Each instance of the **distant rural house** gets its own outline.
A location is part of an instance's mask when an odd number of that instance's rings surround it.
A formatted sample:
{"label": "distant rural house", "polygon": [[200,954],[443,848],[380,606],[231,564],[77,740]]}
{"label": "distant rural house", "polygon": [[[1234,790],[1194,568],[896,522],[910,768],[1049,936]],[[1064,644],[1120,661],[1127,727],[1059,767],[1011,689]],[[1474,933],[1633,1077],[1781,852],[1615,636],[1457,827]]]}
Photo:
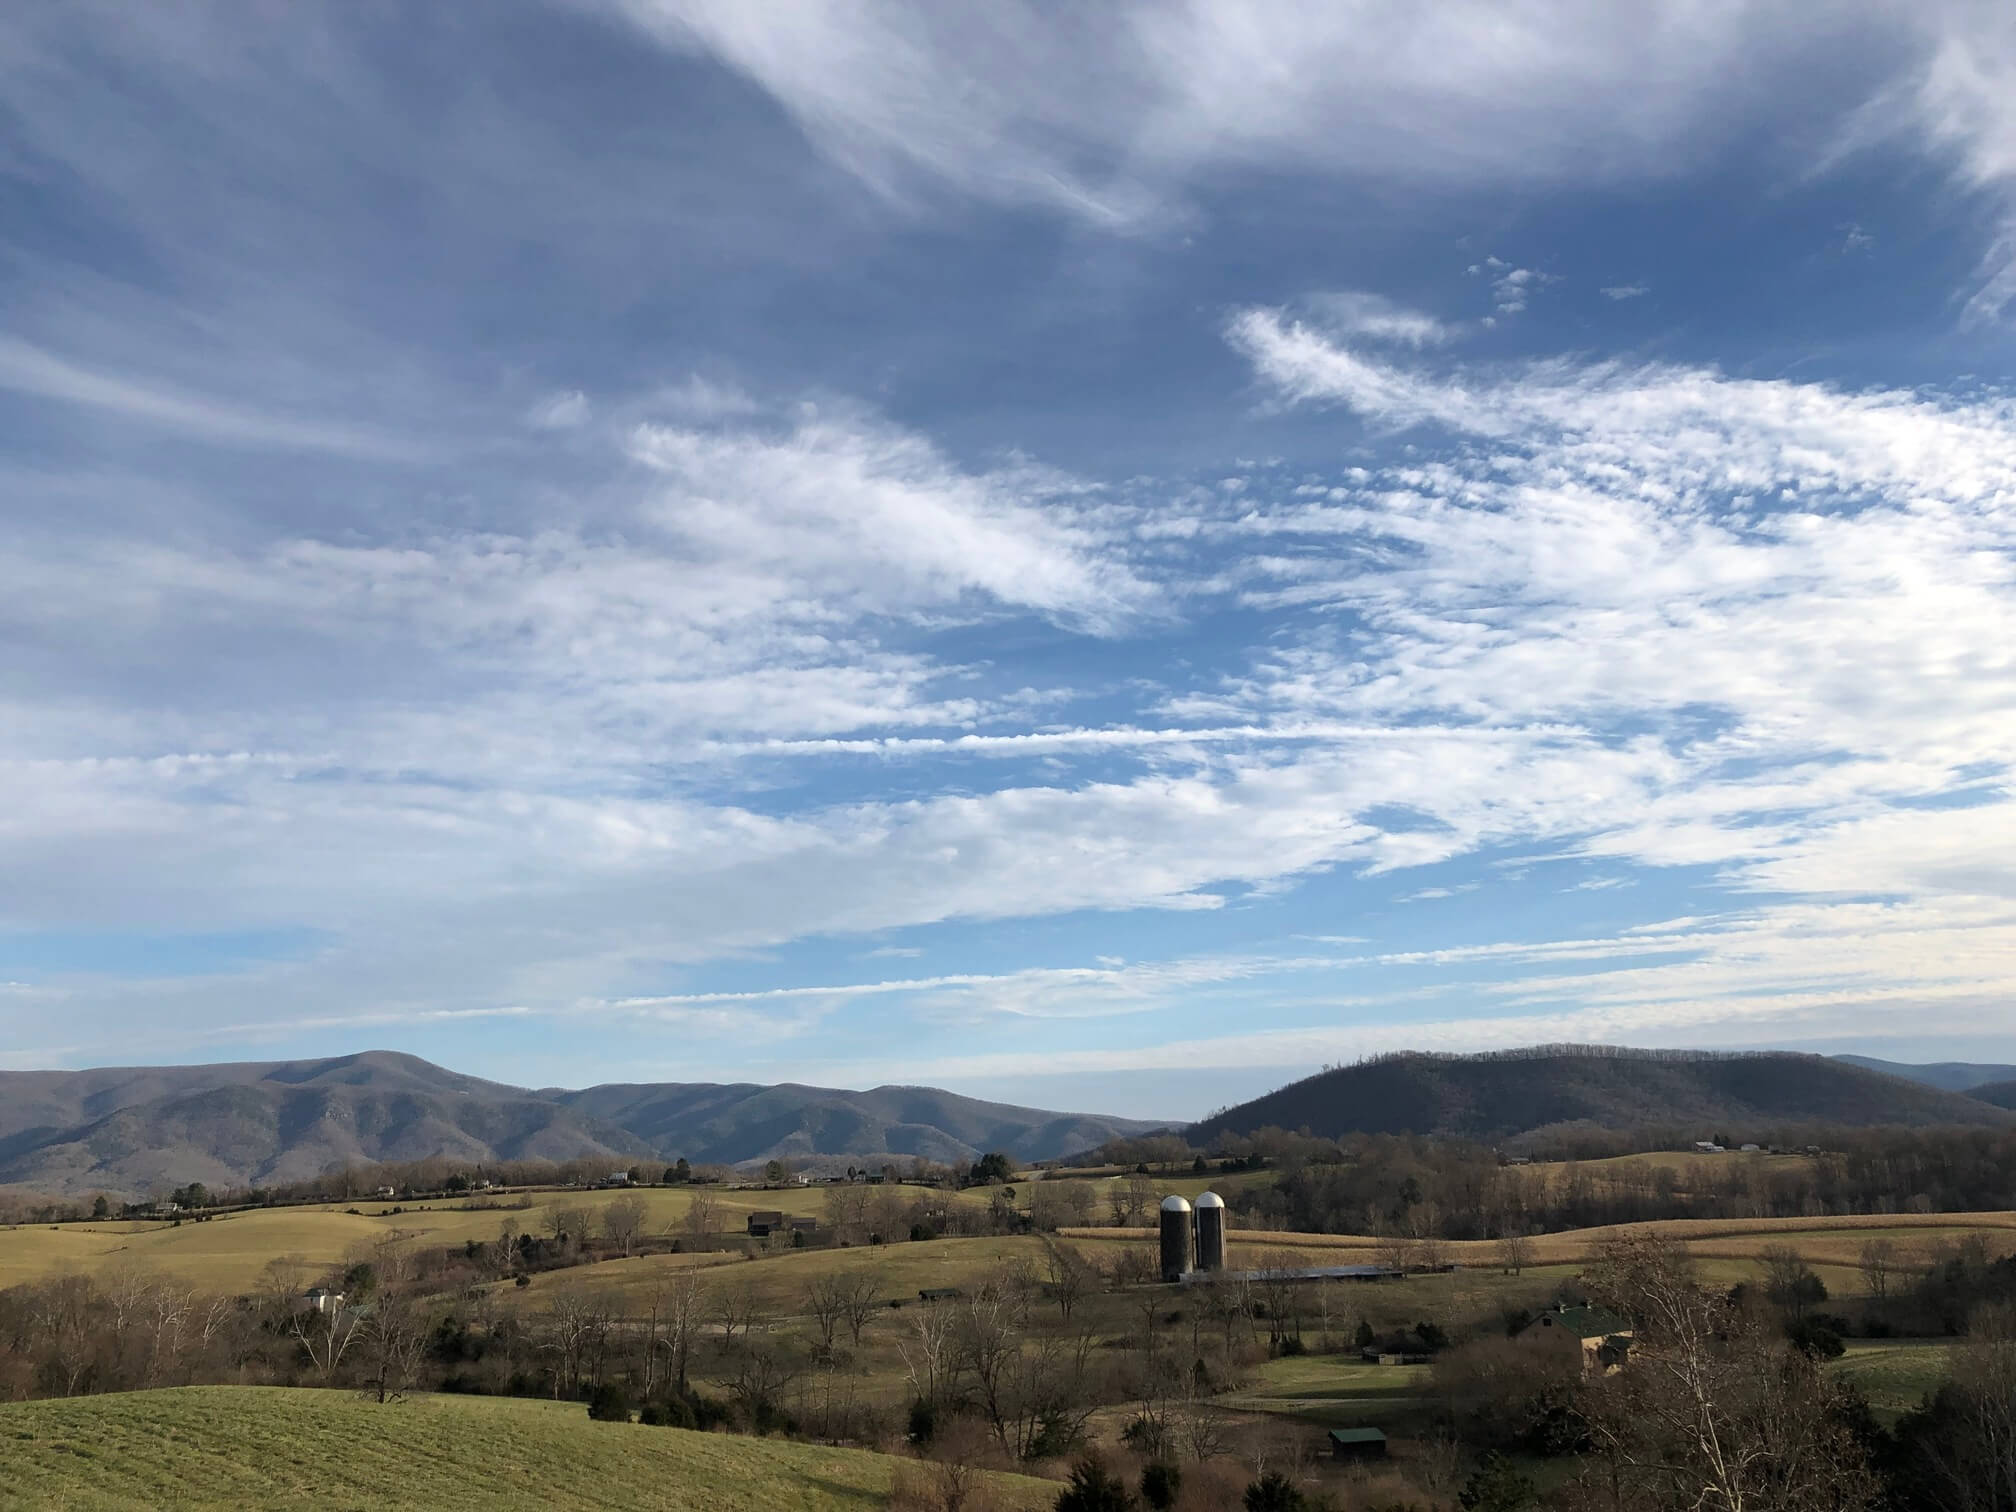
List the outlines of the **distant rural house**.
{"label": "distant rural house", "polygon": [[626,1170],[611,1172],[605,1179],[605,1186],[628,1186],[631,1180],[630,1173]]}
{"label": "distant rural house", "polygon": [[381,1199],[390,1199],[396,1197],[397,1193],[395,1187],[388,1185],[382,1185],[374,1190],[374,1196]]}
{"label": "distant rural house", "polygon": [[1331,1430],[1328,1436],[1334,1460],[1342,1462],[1358,1462],[1387,1458],[1388,1444],[1386,1436],[1381,1429],[1367,1427]]}
{"label": "distant rural house", "polygon": [[793,1217],[788,1220],[790,1230],[795,1234],[813,1235],[817,1233],[820,1221],[814,1217]]}
{"label": "distant rural house", "polygon": [[750,1237],[767,1238],[774,1231],[781,1229],[785,1222],[784,1214],[776,1211],[751,1212],[747,1218],[747,1232]]}
{"label": "distant rural house", "polygon": [[302,1301],[303,1309],[320,1314],[325,1314],[342,1306],[345,1297],[344,1293],[316,1286],[303,1294]]}
{"label": "distant rural house", "polygon": [[1694,1152],[1708,1154],[1725,1153],[1725,1147],[1712,1141],[1696,1141],[1693,1146]]}
{"label": "distant rural house", "polygon": [[1740,1148],[1741,1152],[1746,1153],[1761,1153],[1762,1147],[1756,1143],[1743,1143]]}
{"label": "distant rural house", "polygon": [[1620,1367],[1627,1360],[1634,1332],[1628,1318],[1598,1307],[1571,1307],[1563,1305],[1540,1315],[1516,1336],[1533,1347],[1578,1354],[1585,1374],[1606,1374]]}

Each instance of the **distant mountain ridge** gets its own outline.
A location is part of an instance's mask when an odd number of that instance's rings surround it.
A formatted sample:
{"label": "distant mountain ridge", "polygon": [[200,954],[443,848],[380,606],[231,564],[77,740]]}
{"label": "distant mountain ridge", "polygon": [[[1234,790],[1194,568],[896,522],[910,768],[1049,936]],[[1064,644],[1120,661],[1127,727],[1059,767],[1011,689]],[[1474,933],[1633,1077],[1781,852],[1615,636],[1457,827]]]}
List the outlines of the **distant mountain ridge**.
{"label": "distant mountain ridge", "polygon": [[1947,1091],[1971,1093],[1975,1088],[1994,1083],[2016,1081],[2016,1065],[1955,1062],[1920,1064],[1900,1063],[1853,1055],[1840,1055],[1832,1058],[1841,1062],[1903,1078]]}
{"label": "distant mountain ridge", "polygon": [[1968,1089],[1966,1096],[2000,1108],[2016,1110],[2016,1079],[1980,1084]]}
{"label": "distant mountain ridge", "polygon": [[531,1090],[485,1081],[391,1051],[315,1060],[0,1073],[0,1183],[55,1193],[101,1190],[138,1196],[195,1180],[216,1187],[308,1180],[334,1165],[444,1158],[465,1161],[608,1159],[614,1167],[647,1158],[729,1164],[793,1157],[970,1159],[995,1148],[1023,1160],[1047,1159],[1165,1124],[988,1103],[929,1088],[884,1087],[862,1092],[801,1086],[658,1084]]}
{"label": "distant mountain ridge", "polygon": [[1402,1054],[1331,1069],[1191,1125],[1192,1143],[1271,1126],[1331,1137],[1350,1132],[1439,1135],[1505,1143],[1550,1127],[1582,1124],[1616,1129],[1690,1124],[1703,1130],[1817,1124],[1868,1126],[1958,1124],[2016,1126],[2016,1116],[1981,1100],[1818,1055],[1770,1053],[1728,1055],[1616,1050],[1603,1047],[1542,1047],[1476,1056]]}

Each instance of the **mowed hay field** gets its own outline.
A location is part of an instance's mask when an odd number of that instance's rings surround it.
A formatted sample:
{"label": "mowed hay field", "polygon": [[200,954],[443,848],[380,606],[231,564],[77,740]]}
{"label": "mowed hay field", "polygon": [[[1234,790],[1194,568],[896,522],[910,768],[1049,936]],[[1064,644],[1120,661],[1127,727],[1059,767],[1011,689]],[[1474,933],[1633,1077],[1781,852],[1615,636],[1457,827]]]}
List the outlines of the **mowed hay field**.
{"label": "mowed hay field", "polygon": [[1044,1251],[1040,1238],[1019,1236],[996,1238],[954,1238],[830,1249],[786,1250],[754,1261],[737,1255],[655,1255],[620,1259],[536,1274],[526,1288],[496,1283],[505,1301],[540,1311],[562,1295],[585,1296],[635,1313],[647,1303],[651,1291],[678,1269],[700,1267],[703,1295],[724,1287],[745,1289],[768,1310],[786,1315],[801,1312],[808,1288],[822,1275],[866,1275],[875,1282],[877,1301],[915,1302],[920,1289],[948,1287],[969,1291],[1005,1263],[1026,1262],[1041,1267]]}
{"label": "mowed hay field", "polygon": [[[91,1272],[129,1262],[216,1291],[245,1292],[254,1288],[268,1260],[296,1254],[315,1267],[332,1265],[389,1237],[413,1245],[458,1245],[470,1239],[493,1240],[505,1222],[515,1223],[521,1232],[541,1233],[550,1212],[578,1208],[596,1213],[627,1192],[619,1190],[547,1190],[473,1202],[451,1198],[409,1205],[379,1201],[249,1210],[181,1224],[114,1222],[0,1228],[0,1288],[68,1270]],[[770,1209],[805,1217],[823,1217],[825,1198],[820,1188],[753,1189],[704,1188],[715,1208],[717,1229],[740,1233],[748,1213]],[[646,1232],[660,1234],[680,1230],[692,1206],[695,1188],[636,1188],[647,1207]],[[953,1194],[954,1201],[986,1205],[985,1190]],[[498,1206],[523,1200],[526,1206]]]}
{"label": "mowed hay field", "polygon": [[[1982,1213],[1794,1218],[1676,1220],[1587,1228],[1532,1237],[1528,1275],[1537,1268],[1578,1267],[1593,1260],[1606,1240],[1633,1235],[1656,1235],[1677,1240],[1703,1264],[1704,1275],[1711,1280],[1740,1279],[1755,1274],[1755,1262],[1765,1250],[1781,1245],[1794,1249],[1815,1268],[1834,1295],[1855,1295],[1862,1287],[1858,1264],[1861,1247],[1877,1238],[1891,1242],[1898,1262],[1906,1265],[1938,1244],[1981,1233],[1998,1252],[2016,1252],[2016,1211]],[[1306,1266],[1376,1263],[1383,1242],[1370,1236],[1304,1234],[1235,1229],[1228,1233],[1228,1263],[1235,1269],[1261,1268],[1278,1254]],[[1107,1245],[1153,1243],[1152,1229],[1067,1229],[1063,1232],[1084,1254],[1096,1258]],[[1495,1241],[1443,1242],[1443,1258],[1471,1270],[1497,1270],[1500,1258]]]}
{"label": "mowed hay field", "polygon": [[1269,1360],[1257,1369],[1253,1383],[1239,1391],[1213,1399],[1215,1405],[1228,1410],[1286,1415],[1326,1428],[1368,1425],[1390,1426],[1399,1417],[1421,1410],[1432,1401],[1431,1370],[1426,1366],[1382,1366],[1363,1363],[1354,1356],[1305,1356]]}
{"label": "mowed hay field", "polygon": [[1913,1408],[1944,1382],[1951,1368],[1952,1340],[1849,1340],[1844,1354],[1828,1366],[1829,1371],[1859,1387],[1877,1417],[1887,1423]]}
{"label": "mowed hay field", "polygon": [[[875,1453],[780,1441],[589,1421],[581,1405],[492,1398],[424,1396],[380,1406],[345,1392],[251,1387],[201,1387],[0,1405],[0,1508],[75,1509],[242,1506],[327,1509],[423,1508],[444,1509],[549,1508],[674,1509],[678,1512],[848,1512],[885,1507],[901,1460]],[[1032,1510],[1054,1504],[1057,1485],[1019,1476],[994,1477],[1004,1505]]]}

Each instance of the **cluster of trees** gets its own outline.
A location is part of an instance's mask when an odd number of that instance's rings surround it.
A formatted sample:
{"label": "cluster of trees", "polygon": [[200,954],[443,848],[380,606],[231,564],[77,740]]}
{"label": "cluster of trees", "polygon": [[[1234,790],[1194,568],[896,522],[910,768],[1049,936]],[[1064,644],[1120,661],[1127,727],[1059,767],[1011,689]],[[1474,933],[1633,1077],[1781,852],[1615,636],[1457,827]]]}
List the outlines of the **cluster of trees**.
{"label": "cluster of trees", "polygon": [[1312,1232],[1389,1233],[1425,1238],[1474,1239],[1679,1218],[1743,1218],[2002,1210],[2016,1206],[2016,1131],[1951,1128],[1916,1130],[1800,1130],[1824,1152],[1790,1163],[1731,1158],[1681,1167],[1631,1163],[1592,1169],[1577,1161],[1554,1165],[1506,1165],[1493,1150],[1459,1141],[1415,1136],[1353,1135],[1331,1141],[1274,1130],[1222,1142],[1217,1158],[1262,1159],[1274,1174],[1268,1183],[1240,1183],[1226,1194],[1234,1210],[1252,1227]]}

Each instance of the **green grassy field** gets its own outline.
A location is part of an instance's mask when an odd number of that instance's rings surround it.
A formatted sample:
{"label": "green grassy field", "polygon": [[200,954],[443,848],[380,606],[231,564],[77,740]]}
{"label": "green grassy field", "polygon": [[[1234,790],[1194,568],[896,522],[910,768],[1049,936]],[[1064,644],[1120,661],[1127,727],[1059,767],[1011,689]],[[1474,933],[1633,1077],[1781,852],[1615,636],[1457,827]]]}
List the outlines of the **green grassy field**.
{"label": "green grassy field", "polygon": [[1828,1368],[1861,1389],[1878,1419],[1888,1422],[1912,1408],[1944,1381],[1949,1369],[1951,1340],[1860,1340],[1848,1342],[1846,1353]]}
{"label": "green grassy field", "polygon": [[1383,1366],[1363,1364],[1354,1356],[1307,1356],[1272,1360],[1257,1368],[1258,1380],[1249,1387],[1216,1399],[1216,1405],[1230,1410],[1284,1415],[1327,1428],[1366,1425],[1390,1427],[1398,1418],[1417,1414],[1428,1405],[1430,1370],[1427,1366]]}
{"label": "green grassy field", "polygon": [[[670,1509],[674,1512],[847,1512],[885,1507],[900,1460],[864,1451],[590,1421],[581,1406],[491,1398],[423,1397],[381,1406],[342,1392],[210,1386],[0,1406],[0,1508],[75,1509],[242,1506],[312,1509],[426,1508],[431,1509],[564,1508]],[[1053,1504],[1055,1484],[1004,1475],[995,1479],[1007,1506],[1035,1509]]]}

